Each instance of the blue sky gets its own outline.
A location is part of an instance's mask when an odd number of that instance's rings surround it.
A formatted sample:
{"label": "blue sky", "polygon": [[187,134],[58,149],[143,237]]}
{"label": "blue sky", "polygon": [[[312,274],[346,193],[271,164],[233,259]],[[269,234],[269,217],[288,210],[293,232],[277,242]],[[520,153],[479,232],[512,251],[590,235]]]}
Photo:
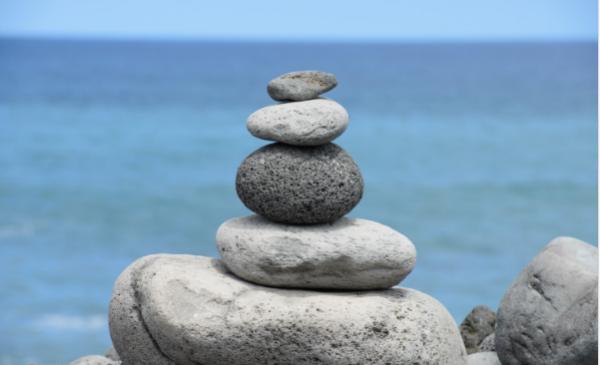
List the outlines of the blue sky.
{"label": "blue sky", "polygon": [[0,35],[53,36],[119,38],[168,38],[310,40],[510,40],[550,40],[595,39],[597,32],[597,2],[593,0],[349,0],[342,1],[320,0],[287,1],[283,0],[215,0],[211,1],[189,0],[0,0]]}

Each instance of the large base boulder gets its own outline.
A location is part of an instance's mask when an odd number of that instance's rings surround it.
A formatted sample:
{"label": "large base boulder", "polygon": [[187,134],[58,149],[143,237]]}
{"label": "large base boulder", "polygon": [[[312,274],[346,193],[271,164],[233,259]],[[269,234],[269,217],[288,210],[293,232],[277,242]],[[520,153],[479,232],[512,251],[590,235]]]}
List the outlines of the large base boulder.
{"label": "large base boulder", "polygon": [[379,291],[341,292],[336,293],[302,290],[285,290],[259,286],[240,280],[228,272],[219,260],[199,256],[179,255],[155,255],[141,258],[129,267],[117,280],[110,307],[110,329],[113,343],[124,364],[131,365],[177,364],[181,365],[334,364],[346,365],[357,364],[443,364],[466,365],[466,352],[455,322],[443,306],[433,298],[415,290],[401,288]]}
{"label": "large base boulder", "polygon": [[556,365],[587,365],[598,364],[598,320],[597,316],[598,296],[598,248],[573,238],[561,237],[550,242],[527,266],[512,285],[505,295],[499,308],[495,335],[496,350],[503,365],[535,364]]}

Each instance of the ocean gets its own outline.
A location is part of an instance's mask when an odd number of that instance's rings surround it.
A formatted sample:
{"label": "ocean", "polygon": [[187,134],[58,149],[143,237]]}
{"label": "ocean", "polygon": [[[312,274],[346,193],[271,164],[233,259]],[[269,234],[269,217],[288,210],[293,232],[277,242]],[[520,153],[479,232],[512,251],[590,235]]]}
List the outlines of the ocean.
{"label": "ocean", "polygon": [[0,44],[0,246],[0,364],[67,363],[82,355],[103,353],[110,345],[107,323],[107,309],[113,283],[121,271],[139,256],[162,252],[217,256],[214,238],[218,226],[228,218],[250,214],[236,196],[234,182],[237,167],[246,156],[267,142],[253,138],[244,127],[247,116],[259,108],[272,103],[265,90],[271,78],[292,70],[317,69],[336,73],[340,85],[327,95],[341,103],[350,112],[350,127],[336,142],[351,154],[364,174],[365,197],[349,215],[385,223],[412,239],[418,251],[416,268],[401,285],[424,291],[441,301],[459,323],[474,305],[484,304],[496,309],[506,289],[526,263],[551,239],[564,234],[597,244],[597,49],[595,43],[339,43],[275,43],[39,40],[1,39]]}

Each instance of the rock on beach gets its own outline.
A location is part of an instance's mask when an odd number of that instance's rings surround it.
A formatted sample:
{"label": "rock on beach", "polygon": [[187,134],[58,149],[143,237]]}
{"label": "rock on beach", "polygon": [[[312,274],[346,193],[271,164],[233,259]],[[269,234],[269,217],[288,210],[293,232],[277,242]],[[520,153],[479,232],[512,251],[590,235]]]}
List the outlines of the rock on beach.
{"label": "rock on beach", "polygon": [[301,146],[316,146],[330,142],[342,134],[348,126],[349,117],[347,111],[339,104],[332,100],[324,99],[306,101],[273,105],[262,108],[250,115],[247,121],[247,128],[252,135],[258,138]]}
{"label": "rock on beach", "polygon": [[259,148],[244,160],[238,170],[236,180],[236,190],[239,197],[246,207],[258,214],[276,222],[292,224],[309,224],[330,223],[342,217],[354,208],[362,197],[364,183],[359,168],[350,156],[340,147],[331,143],[316,147],[298,147],[275,143]]}
{"label": "rock on beach", "polygon": [[495,344],[495,334],[493,333],[488,336],[480,343],[478,352],[494,352],[496,351]]}
{"label": "rock on beach", "polygon": [[582,241],[567,237],[560,237],[550,242],[523,270],[505,294],[498,311],[496,338],[496,350],[503,365],[537,364],[554,365],[598,365],[598,312],[598,248]]}
{"label": "rock on beach", "polygon": [[479,305],[472,309],[472,310],[465,318],[460,326],[460,332],[466,347],[468,354],[478,352],[480,343],[488,336],[494,332],[496,321],[496,313],[488,307],[484,305]]}
{"label": "rock on beach", "polygon": [[369,220],[342,218],[332,224],[303,226],[279,224],[255,215],[228,220],[221,225],[217,232],[216,239],[219,252],[227,268],[239,277],[258,284],[276,287],[345,290],[386,289],[398,284],[412,271],[416,261],[416,249],[407,237],[386,226]]}
{"label": "rock on beach", "polygon": [[338,84],[334,74],[318,71],[297,71],[284,74],[270,81],[267,87],[268,94],[276,101],[303,101],[317,98],[320,95],[334,88]]}
{"label": "rock on beach", "polygon": [[276,289],[255,285],[241,280],[230,274],[219,260],[204,257],[184,255],[155,255],[142,258],[130,266],[120,277],[115,286],[110,307],[110,330],[114,345],[125,364],[236,365],[307,364],[407,364],[436,365],[443,364],[466,365],[466,353],[456,325],[449,313],[438,301],[427,295],[412,289],[396,288],[382,291],[332,292]]}

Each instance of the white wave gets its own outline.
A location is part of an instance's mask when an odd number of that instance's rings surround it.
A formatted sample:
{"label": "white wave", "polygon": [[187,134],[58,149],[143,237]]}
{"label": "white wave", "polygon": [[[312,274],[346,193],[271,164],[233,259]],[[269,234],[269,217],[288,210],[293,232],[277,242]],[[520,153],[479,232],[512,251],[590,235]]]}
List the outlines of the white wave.
{"label": "white wave", "polygon": [[73,330],[74,331],[89,331],[101,329],[107,327],[107,319],[105,315],[99,315],[81,316],[57,314],[51,314],[44,316],[37,321],[36,320],[36,325],[45,329]]}
{"label": "white wave", "polygon": [[36,229],[36,224],[33,222],[24,222],[22,223],[4,226],[0,226],[0,239],[5,238],[25,237],[34,236]]}

